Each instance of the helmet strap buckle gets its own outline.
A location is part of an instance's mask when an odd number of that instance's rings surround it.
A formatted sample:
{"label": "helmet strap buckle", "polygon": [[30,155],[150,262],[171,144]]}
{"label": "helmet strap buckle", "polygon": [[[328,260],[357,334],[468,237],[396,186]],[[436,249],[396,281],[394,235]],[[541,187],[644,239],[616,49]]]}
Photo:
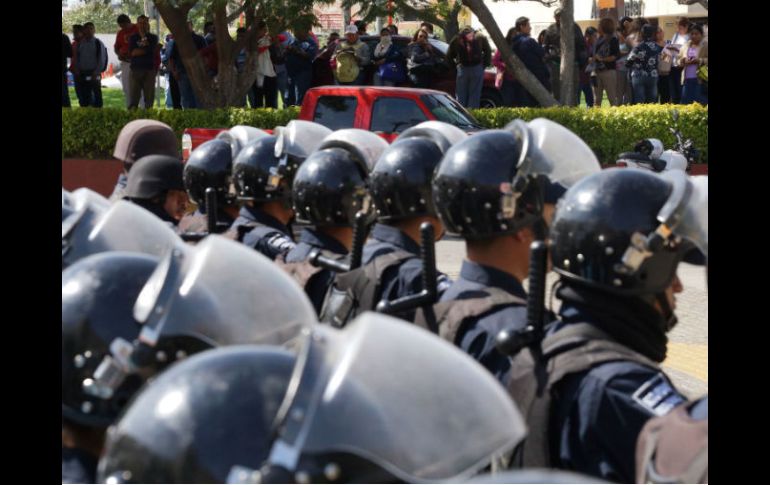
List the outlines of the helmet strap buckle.
{"label": "helmet strap buckle", "polygon": [[87,379],[83,381],[83,391],[88,394],[101,399],[110,399],[119,386],[121,385],[127,376],[135,370],[130,360],[131,353],[133,352],[133,347],[127,340],[120,338],[116,338],[110,345],[110,354],[106,355],[95,371],[92,379]]}

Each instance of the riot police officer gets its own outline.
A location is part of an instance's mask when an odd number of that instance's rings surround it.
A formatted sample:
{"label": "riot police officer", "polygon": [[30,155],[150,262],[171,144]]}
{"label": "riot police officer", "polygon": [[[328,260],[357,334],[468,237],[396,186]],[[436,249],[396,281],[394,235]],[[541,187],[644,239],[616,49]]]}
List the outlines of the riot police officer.
{"label": "riot police officer", "polygon": [[124,126],[118,136],[113,154],[114,157],[123,163],[123,170],[119,176],[114,190],[109,201],[117,201],[123,198],[129,174],[133,164],[139,159],[149,155],[162,155],[179,158],[178,144],[177,137],[171,127],[166,124],[156,120],[145,119],[131,120]]}
{"label": "riot police officer", "polygon": [[[431,181],[436,167],[444,154],[442,150],[452,144],[437,130],[426,130],[421,134],[410,134],[405,132],[381,154],[370,175],[370,192],[374,203],[377,222],[371,230],[370,238],[363,249],[362,266],[348,273],[338,275],[325,300],[320,319],[336,326],[343,326],[362,311],[374,310],[381,299],[392,300],[419,293],[423,290],[423,266],[420,256],[420,225],[425,222],[432,224],[439,240],[443,232],[443,226],[437,216],[432,197]],[[445,274],[439,273],[437,279],[437,293],[441,293],[448,287],[450,280]],[[402,318],[412,322],[415,311],[409,310],[398,314]]]}
{"label": "riot police officer", "polygon": [[134,301],[157,264],[158,257],[120,252],[107,252],[82,259],[62,273],[62,483],[95,483],[97,461],[102,452],[105,430],[114,421],[144,380],[140,376],[134,375],[108,388],[99,386],[99,381],[109,374],[111,366],[123,363],[120,349],[139,336],[140,326],[131,315]]}
{"label": "riot police officer", "polygon": [[194,213],[183,216],[178,226],[179,233],[196,232],[200,233],[208,231],[208,225],[206,201],[206,189],[213,188],[216,192],[216,220],[225,227],[216,233],[224,232],[230,226],[238,215],[239,208],[235,200],[235,195],[230,193],[230,189],[232,170],[232,148],[230,144],[220,139],[214,139],[206,142],[197,147],[192,153],[184,166],[183,177],[185,187],[189,197],[198,206]]}
{"label": "riot police officer", "polygon": [[184,166],[178,158],[162,155],[150,155],[137,160],[129,174],[123,197],[154,214],[162,220],[176,227],[185,213],[188,201],[188,197],[183,180],[183,174]]}
{"label": "riot police officer", "polygon": [[241,242],[273,260],[279,255],[286,253],[295,246],[291,231],[288,226],[294,216],[291,201],[291,179],[279,173],[280,160],[275,154],[277,136],[265,136],[252,141],[241,150],[233,163],[232,176],[238,200],[243,203],[238,216],[224,236]]}
{"label": "riot police officer", "polygon": [[[496,350],[496,336],[503,330],[522,329],[527,323],[526,293],[521,283],[528,276],[530,263],[529,247],[532,241],[544,239],[557,200],[564,192],[567,181],[550,167],[557,166],[576,175],[600,171],[599,163],[585,142],[562,126],[540,118],[527,125],[519,121],[502,130],[489,130],[475,135],[453,146],[443,159],[435,174],[433,195],[440,216],[447,230],[464,238],[467,252],[458,278],[444,294],[436,306],[421,313],[419,323],[437,327],[440,335],[469,353],[503,382],[510,365],[508,358]],[[563,157],[550,147],[565,145],[570,147],[569,157]],[[528,158],[541,160],[541,165],[527,163]],[[558,178],[559,182],[550,182],[548,176]]]}
{"label": "riot police officer", "polygon": [[684,255],[696,247],[707,256],[707,206],[697,185],[681,171],[670,171],[661,176],[642,170],[608,169],[586,177],[569,189],[558,205],[550,233],[552,263],[561,280],[556,295],[562,301],[559,318],[544,338],[513,356],[508,390],[527,417],[530,434],[516,460],[523,466],[551,466],[578,471],[621,483],[634,481],[634,458],[637,435],[649,418],[665,415],[685,400],[658,366],[666,358],[667,332],[676,324],[675,294],[683,290],[675,272]]}
{"label": "riot police officer", "polygon": [[334,271],[310,265],[308,260],[314,250],[321,250],[324,255],[340,260],[352,249],[355,218],[359,211],[368,212],[370,203],[367,187],[368,174],[375,161],[388,145],[382,138],[370,132],[357,129],[345,129],[334,132],[325,139],[318,148],[299,168],[293,182],[292,197],[298,222],[314,226],[303,229],[296,247],[289,251],[285,258],[286,267],[308,294],[317,312],[320,313],[325,295],[334,277]]}
{"label": "riot police officer", "polygon": [[219,483],[334,483],[457,482],[468,478],[511,451],[525,434],[522,417],[501,386],[483,368],[460,351],[421,329],[387,316],[367,312],[342,332],[321,325],[303,333],[299,355],[267,347],[241,347],[206,351],[170,369],[142,392],[108,437],[107,448],[99,466],[99,480],[115,479],[122,482]]}

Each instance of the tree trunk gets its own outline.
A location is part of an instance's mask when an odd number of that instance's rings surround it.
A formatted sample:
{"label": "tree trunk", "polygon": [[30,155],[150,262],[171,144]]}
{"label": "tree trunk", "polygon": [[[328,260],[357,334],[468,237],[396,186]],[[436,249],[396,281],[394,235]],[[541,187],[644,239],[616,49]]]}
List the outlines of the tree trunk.
{"label": "tree trunk", "polygon": [[[226,2],[214,3],[213,8],[215,28],[218,33],[216,44],[218,60],[218,73],[215,81],[208,74],[203,59],[199,54],[187,27],[187,15],[189,10],[196,2],[185,4],[174,8],[167,0],[154,0],[162,18],[173,35],[188,76],[191,82],[199,108],[212,109],[230,106],[242,106],[242,102],[247,92],[256,80],[257,58],[255,33],[254,4],[253,0],[247,0],[246,17],[247,36],[240,42],[233,41],[228,32],[227,21]],[[235,65],[235,61],[239,52],[243,47],[247,47],[247,57],[243,72],[238,74]]]}
{"label": "tree trunk", "polygon": [[456,0],[452,8],[446,18],[443,28],[444,29],[445,41],[448,42],[453,38],[459,33],[459,15],[461,11],[462,7],[462,3],[460,0]]}
{"label": "tree trunk", "polygon": [[545,107],[558,105],[558,103],[551,94],[540,82],[526,67],[522,62],[513,52],[510,45],[505,40],[505,38],[491,13],[482,0],[462,0],[463,4],[469,7],[478,18],[489,34],[495,44],[500,51],[503,59],[505,59],[506,69],[510,69],[514,74],[516,78],[529,93],[537,100],[539,104]]}
{"label": "tree trunk", "polygon": [[576,74],[575,57],[575,40],[574,5],[573,0],[562,0],[561,4],[562,10],[560,21],[560,40],[561,52],[560,75],[560,98],[565,106],[577,106],[576,94],[577,86],[575,83]]}

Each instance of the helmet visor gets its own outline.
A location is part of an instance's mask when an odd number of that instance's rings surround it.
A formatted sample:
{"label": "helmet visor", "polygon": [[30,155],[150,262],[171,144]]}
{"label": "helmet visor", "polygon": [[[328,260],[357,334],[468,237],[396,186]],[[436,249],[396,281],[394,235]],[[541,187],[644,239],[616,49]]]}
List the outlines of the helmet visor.
{"label": "helmet visor", "polygon": [[324,138],[333,132],[332,130],[320,124],[303,120],[292,120],[284,127],[276,128],[275,133],[277,137],[275,148],[275,156],[280,157],[284,155],[289,155],[303,159],[308,157],[319,145]]}
{"label": "helmet visor", "polygon": [[194,247],[180,248],[167,254],[143,288],[134,307],[134,317],[144,325],[139,340],[154,346],[162,337],[179,336],[194,337],[211,345],[254,344],[283,345],[298,335],[302,328],[316,321],[314,309],[301,288],[286,274],[265,257],[250,248],[216,235],[210,235]]}
{"label": "helmet visor", "polygon": [[387,142],[377,135],[371,132],[359,129],[352,128],[339,130],[333,132],[324,138],[318,149],[337,147],[344,149],[352,153],[354,156],[362,165],[363,174],[368,175],[374,167],[382,152],[389,146]]}
{"label": "helmet visor", "polygon": [[538,118],[527,123],[521,120],[515,120],[508,124],[505,128],[513,133],[522,145],[522,153],[518,171],[519,175],[545,175],[553,183],[557,183],[568,188],[587,175],[599,172],[601,168],[600,163],[590,148],[583,140],[570,130],[559,124],[543,118]]}
{"label": "helmet visor", "polygon": [[693,243],[707,259],[708,255],[708,175],[688,177],[683,171],[666,171],[660,175],[674,184],[674,189],[669,199],[659,213],[658,220],[668,225],[674,234]]}
{"label": "helmet visor", "polygon": [[[524,437],[526,430],[522,417],[503,387],[478,363],[452,345],[417,327],[380,314],[366,313],[340,332],[322,327],[315,328],[304,344],[283,410],[282,433],[271,454],[271,462],[276,464],[283,458],[317,453],[346,452],[365,458],[407,482],[429,482],[448,479],[454,482],[467,478],[499,456],[511,450]],[[290,468],[297,463],[281,463]]]}
{"label": "helmet visor", "polygon": [[74,226],[68,235],[64,235],[66,219],[63,224],[63,243],[66,236],[69,249],[66,255],[68,264],[88,255],[109,251],[122,251],[142,253],[160,257],[173,247],[184,244],[169,225],[150,212],[132,203],[125,201],[118,201],[98,217],[89,217]]}

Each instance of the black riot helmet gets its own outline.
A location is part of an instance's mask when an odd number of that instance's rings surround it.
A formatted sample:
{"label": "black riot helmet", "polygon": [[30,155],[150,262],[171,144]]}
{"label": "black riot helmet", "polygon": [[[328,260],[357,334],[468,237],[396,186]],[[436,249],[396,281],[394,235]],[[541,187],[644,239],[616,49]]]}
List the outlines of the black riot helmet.
{"label": "black riot helmet", "polygon": [[118,201],[110,206],[107,200],[90,191],[74,192],[76,211],[62,222],[62,269],[89,255],[109,251],[126,251],[161,256],[169,249],[183,243],[177,234],[165,223],[146,209],[127,201]]}
{"label": "black riot helmet", "polygon": [[672,171],[659,175],[644,170],[608,169],[585,178],[569,189],[557,207],[550,235],[552,242],[551,254],[555,271],[568,281],[589,286],[613,294],[630,296],[661,295],[671,283],[679,263],[685,253],[696,248],[707,257],[708,249],[708,214],[707,177],[689,178],[682,171]]}
{"label": "black riot helmet", "polygon": [[99,463],[98,475],[100,482],[113,483],[227,483],[240,468],[259,469],[270,451],[271,427],[290,381],[295,356],[286,350],[261,346],[236,346],[203,352],[166,371],[140,393],[118,423],[109,430],[103,457]]}
{"label": "black riot helmet", "polygon": [[601,170],[598,160],[585,143],[573,133],[562,126],[545,119],[537,119],[527,123],[516,119],[502,130],[489,130],[475,134],[453,145],[442,160],[433,182],[434,201],[447,231],[458,234],[467,239],[476,239],[514,233],[525,227],[542,222],[542,207],[553,187],[567,187],[586,175]]}
{"label": "black riot helmet", "polygon": [[138,337],[141,327],[133,317],[133,305],[139,293],[160,260],[153,256],[122,252],[107,252],[82,259],[62,272],[62,417],[68,420],[85,426],[104,427],[110,425],[143,382],[137,374],[106,386],[101,385],[112,378],[114,368],[125,364],[126,355],[122,353]]}
{"label": "black riot helmet", "polygon": [[436,216],[436,211],[433,203],[431,183],[434,171],[441,160],[443,154],[439,146],[433,140],[423,137],[412,137],[397,140],[384,151],[377,162],[370,176],[370,189],[376,210],[377,220],[381,222],[393,222],[417,216]]}
{"label": "black riot helmet", "polygon": [[290,345],[303,328],[317,321],[314,309],[303,290],[283,271],[267,258],[243,245],[220,236],[210,235],[195,246],[178,247],[166,254],[137,298],[133,315],[143,326],[131,358],[135,366],[149,373],[160,371],[174,361],[212,347],[243,344]]}
{"label": "black riot helmet", "polygon": [[124,198],[145,200],[149,200],[163,195],[170,190],[185,191],[183,176],[184,166],[180,159],[164,155],[148,155],[138,160],[134,163],[128,176],[126,188],[124,194]]}
{"label": "black riot helmet", "polygon": [[230,188],[232,168],[232,150],[230,144],[220,139],[214,139],[203,143],[192,152],[184,167],[183,177],[185,187],[189,196],[198,206],[202,212],[206,213],[206,189],[210,187],[215,189],[217,194],[217,207],[231,205],[234,201],[234,195],[229,194]]}
{"label": "black riot helmet", "polygon": [[233,163],[232,176],[236,191],[237,199],[245,201],[264,202],[284,200],[289,201],[291,193],[291,185],[275,175],[280,160],[275,154],[276,136],[264,136],[256,139],[248,143],[239,153]]}
{"label": "black riot helmet", "polygon": [[327,148],[314,152],[299,168],[293,182],[292,197],[295,212],[298,222],[322,226],[353,226],[357,211],[362,210],[367,211],[369,203],[367,188],[367,173],[364,166],[359,164],[350,151],[339,148]]}
{"label": "black riot helmet", "polygon": [[[522,416],[503,388],[482,366],[451,344],[410,324],[388,316],[367,311],[341,331],[319,325],[306,332],[286,396],[274,424],[275,436],[268,462],[260,470],[262,483],[323,483],[455,482],[468,478],[512,450],[524,438],[525,428]],[[257,474],[242,467],[234,470],[245,478]]]}

